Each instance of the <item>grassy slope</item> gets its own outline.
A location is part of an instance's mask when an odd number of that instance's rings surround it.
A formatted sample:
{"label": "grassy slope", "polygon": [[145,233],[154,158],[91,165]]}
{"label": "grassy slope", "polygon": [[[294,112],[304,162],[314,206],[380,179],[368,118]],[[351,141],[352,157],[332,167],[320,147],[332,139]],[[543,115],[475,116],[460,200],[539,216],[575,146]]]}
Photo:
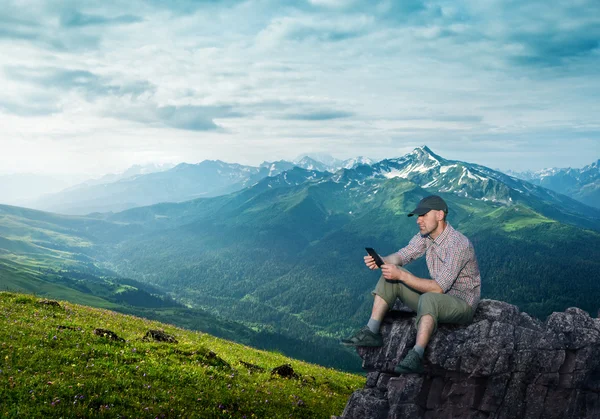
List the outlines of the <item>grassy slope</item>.
{"label": "grassy slope", "polygon": [[45,296],[52,298],[72,301],[76,301],[82,304],[109,309],[117,309],[119,305],[96,296],[81,292],[72,288],[43,280],[41,273],[29,264],[16,262],[10,259],[0,258],[0,289],[4,290],[27,293]]}
{"label": "grassy slope", "polygon": [[[172,417],[321,418],[341,413],[349,395],[364,384],[364,377],[341,372],[290,359],[279,354],[261,351],[210,336],[143,319],[98,309],[61,302],[61,308],[40,304],[38,299],[27,295],[0,292],[0,415],[7,417]],[[178,344],[147,342],[140,340],[149,329],[161,329],[177,338]],[[295,380],[271,375],[272,368],[289,363],[300,377]],[[118,343],[92,334],[94,328],[110,329],[126,340]],[[255,366],[247,367],[241,361]]]}
{"label": "grassy slope", "polygon": [[[150,298],[155,298],[138,290],[142,305],[131,304],[117,299],[120,290],[133,287],[118,284],[111,286],[105,282],[94,282],[89,279],[74,279],[49,271],[42,272],[38,267],[25,263],[19,263],[6,259],[0,258],[0,291],[21,292],[48,298],[64,300],[74,303],[121,312],[172,324],[188,329],[202,331],[221,338],[233,340],[239,343],[267,350],[278,350],[290,356],[355,372],[360,371],[360,360],[354,352],[342,347],[335,340],[335,346],[330,342],[305,342],[267,330],[263,327],[251,328],[237,321],[233,321],[218,317],[205,310],[173,305],[159,306],[152,306],[143,305]],[[130,281],[119,277],[119,281]],[[94,278],[94,281],[98,281],[102,278]],[[59,277],[63,282],[56,282]],[[83,291],[77,290],[78,285]],[[325,348],[324,344],[330,345]]]}

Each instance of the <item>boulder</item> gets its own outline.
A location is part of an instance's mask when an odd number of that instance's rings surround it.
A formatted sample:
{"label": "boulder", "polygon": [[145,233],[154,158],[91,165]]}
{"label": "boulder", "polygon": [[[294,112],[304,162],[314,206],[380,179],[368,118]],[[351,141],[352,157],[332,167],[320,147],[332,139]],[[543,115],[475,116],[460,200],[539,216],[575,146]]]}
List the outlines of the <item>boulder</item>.
{"label": "boulder", "polygon": [[570,308],[561,313],[553,313],[543,322],[519,311],[517,307],[504,302],[484,299],[479,304],[472,323],[465,326],[440,324],[425,352],[424,360],[425,374],[394,374],[394,367],[414,345],[416,336],[414,313],[395,307],[382,322],[384,346],[380,348],[356,348],[367,374],[366,385],[351,396],[340,418],[508,418],[600,418],[600,322],[578,308]]}
{"label": "boulder", "polygon": [[173,336],[161,330],[148,330],[142,339],[142,340],[147,341],[163,342],[172,343],[178,343],[177,339]]}

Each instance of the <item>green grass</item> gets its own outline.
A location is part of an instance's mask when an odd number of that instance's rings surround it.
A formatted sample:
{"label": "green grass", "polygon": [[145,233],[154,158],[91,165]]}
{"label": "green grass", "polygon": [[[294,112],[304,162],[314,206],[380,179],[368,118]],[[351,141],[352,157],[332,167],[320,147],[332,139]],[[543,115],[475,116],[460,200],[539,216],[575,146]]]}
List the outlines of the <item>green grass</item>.
{"label": "green grass", "polygon": [[[13,291],[45,296],[50,298],[76,301],[82,304],[103,308],[114,309],[119,308],[119,305],[97,296],[82,292],[61,284],[49,282],[45,278],[50,274],[43,275],[37,267],[31,264],[29,260],[22,260],[18,258],[6,259],[0,257],[0,290],[5,291]],[[40,264],[39,267],[46,268],[47,264]]]}
{"label": "green grass", "polygon": [[490,213],[486,216],[502,222],[502,229],[507,232],[510,232],[525,228],[532,227],[544,223],[551,223],[555,221],[543,216],[527,207],[521,205],[517,205],[512,207],[501,207]]}
{"label": "green grass", "polygon": [[[63,302],[57,307],[40,304],[40,300],[30,295],[0,292],[0,416],[5,417],[122,417],[275,418],[324,418],[341,413],[350,394],[364,385],[364,377],[334,370],[287,358],[279,354],[258,350],[197,332],[189,331],[145,319]],[[145,342],[141,339],[149,329],[160,329],[176,337],[178,343]],[[271,374],[272,368],[290,363],[299,378],[284,378]],[[92,334],[95,328],[110,329],[126,341],[118,342]]]}

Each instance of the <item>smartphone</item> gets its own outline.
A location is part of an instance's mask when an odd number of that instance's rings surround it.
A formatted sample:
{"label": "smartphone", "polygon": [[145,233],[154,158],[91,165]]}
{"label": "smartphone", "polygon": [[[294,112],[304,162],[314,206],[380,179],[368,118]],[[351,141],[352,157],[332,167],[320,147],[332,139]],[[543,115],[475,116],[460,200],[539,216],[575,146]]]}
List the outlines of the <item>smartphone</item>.
{"label": "smartphone", "polygon": [[384,262],[374,249],[369,247],[366,247],[365,249],[370,256],[373,257],[374,260],[377,266],[381,268],[381,266],[385,264]]}

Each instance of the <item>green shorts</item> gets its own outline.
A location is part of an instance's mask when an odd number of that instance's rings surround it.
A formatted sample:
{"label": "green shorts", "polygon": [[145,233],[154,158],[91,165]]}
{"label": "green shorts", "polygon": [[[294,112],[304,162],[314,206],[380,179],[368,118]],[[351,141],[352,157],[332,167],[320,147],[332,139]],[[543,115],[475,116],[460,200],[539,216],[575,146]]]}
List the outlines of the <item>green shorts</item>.
{"label": "green shorts", "polygon": [[388,282],[382,275],[377,284],[375,289],[372,293],[379,296],[384,299],[390,308],[394,305],[397,297],[407,306],[417,313],[416,322],[418,327],[419,322],[423,315],[430,314],[434,320],[435,326],[435,331],[438,323],[466,324],[471,322],[473,317],[474,311],[470,305],[465,301],[452,295],[431,292],[421,293],[412,289],[401,282]]}

